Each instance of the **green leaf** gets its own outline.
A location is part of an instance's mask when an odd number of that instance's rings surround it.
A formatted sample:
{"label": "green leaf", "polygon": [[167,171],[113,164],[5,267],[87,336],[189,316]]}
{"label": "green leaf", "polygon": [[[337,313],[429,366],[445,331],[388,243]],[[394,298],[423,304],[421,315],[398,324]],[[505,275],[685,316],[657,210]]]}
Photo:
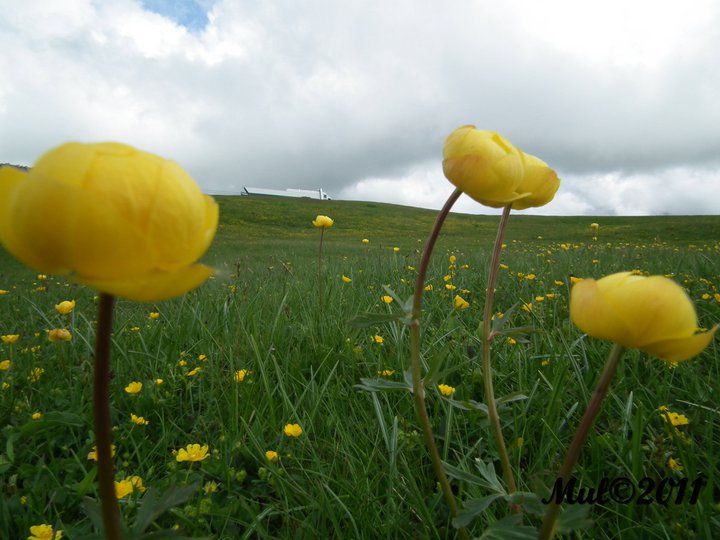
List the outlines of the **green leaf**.
{"label": "green leaf", "polygon": [[454,407],[463,410],[471,410],[478,411],[486,415],[488,414],[488,409],[486,405],[482,403],[477,402],[473,400],[456,400],[447,398],[447,401]]}
{"label": "green leaf", "polygon": [[413,386],[407,384],[407,382],[393,381],[382,379],[378,379],[360,378],[360,384],[355,385],[355,388],[372,392],[394,390],[400,390],[411,391]]}
{"label": "green leaf", "polygon": [[547,507],[541,502],[540,497],[535,493],[518,491],[506,496],[506,499],[509,503],[518,505],[522,508],[524,512],[530,514],[538,516],[544,516]]}
{"label": "green leaf", "polygon": [[568,505],[558,517],[556,526],[559,533],[565,533],[589,527],[592,523],[588,516],[590,511],[591,505]]}
{"label": "green leaf", "polygon": [[179,487],[172,487],[162,493],[158,493],[152,488],[148,488],[141,500],[139,508],[133,529],[133,536],[137,537],[141,535],[149,525],[165,512],[189,500],[198,491],[199,481],[189,486]]}
{"label": "green leaf", "polygon": [[469,500],[464,503],[463,507],[452,521],[453,525],[457,528],[467,527],[475,518],[478,515],[486,510],[489,505],[497,499],[503,496],[500,494],[493,494],[482,498]]}
{"label": "green leaf", "polygon": [[478,457],[474,460],[477,468],[480,474],[485,480],[490,488],[497,492],[505,494],[506,492],[504,487],[498,478],[495,471],[494,465],[491,463],[486,463]]}
{"label": "green leaf", "polygon": [[496,405],[507,404],[527,399],[529,397],[525,395],[518,391],[496,399]]}
{"label": "green leaf", "polygon": [[78,495],[83,496],[91,490],[92,486],[97,474],[97,467],[90,468],[90,470],[80,482],[74,485],[75,490]]}

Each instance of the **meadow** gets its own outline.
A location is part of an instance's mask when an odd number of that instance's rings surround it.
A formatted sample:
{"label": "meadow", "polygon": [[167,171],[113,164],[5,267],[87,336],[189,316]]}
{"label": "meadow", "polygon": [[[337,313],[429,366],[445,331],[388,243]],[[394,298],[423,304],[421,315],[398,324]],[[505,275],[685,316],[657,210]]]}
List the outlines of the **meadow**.
{"label": "meadow", "polygon": [[[156,539],[173,529],[179,538],[454,538],[455,532],[428,458],[404,373],[409,367],[408,331],[401,305],[412,293],[416,268],[436,212],[378,203],[218,197],[222,214],[216,240],[204,260],[218,269],[214,279],[181,298],[152,305],[119,300],[114,319],[112,395],[116,480],[140,477],[119,503],[129,529]],[[495,301],[496,315],[519,329],[493,342],[493,369],[504,432],[520,491],[547,495],[612,344],[584,336],[568,319],[570,276],[595,277],[626,270],[669,276],[686,288],[706,329],[720,321],[720,217],[536,217],[518,213],[510,218]],[[50,524],[71,539],[91,539],[97,530],[96,492],[91,388],[97,293],[56,276],[40,276],[0,250],[0,336],[20,335],[15,343],[0,343],[0,538],[27,538],[31,525]],[[707,477],[694,501],[660,498],[567,505],[563,523],[572,538],[720,538],[720,344],[717,338],[698,358],[672,366],[633,350],[626,353],[573,475],[585,486],[599,486],[603,479],[653,480]],[[482,500],[498,490],[499,461],[482,408],[483,388],[478,352],[487,267],[499,217],[452,214],[447,220],[431,262],[422,320],[422,354],[429,376],[427,403],[444,461],[453,466],[453,487],[460,504]],[[509,504],[499,498],[467,515],[471,534],[482,538],[533,538],[544,508],[524,513],[522,526],[509,519]],[[318,232],[310,223],[318,213],[333,217],[336,225],[326,230],[322,264],[323,302],[319,303]],[[208,445],[208,458],[178,462],[179,451],[191,444]],[[73,340],[49,342],[48,330],[69,328]],[[77,302],[72,312],[63,316],[54,306],[67,299]],[[674,427],[661,407],[688,418]],[[459,293],[471,306],[455,310],[453,300]],[[300,436],[284,434],[288,423],[301,426]],[[451,398],[440,394],[438,383],[454,387]]]}

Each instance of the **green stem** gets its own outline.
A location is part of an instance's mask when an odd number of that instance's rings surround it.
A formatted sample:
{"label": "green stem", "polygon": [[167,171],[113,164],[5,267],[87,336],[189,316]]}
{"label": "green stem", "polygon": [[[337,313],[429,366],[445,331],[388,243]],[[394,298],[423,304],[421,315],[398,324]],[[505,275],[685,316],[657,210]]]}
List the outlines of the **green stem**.
{"label": "green stem", "polygon": [[[451,195],[437,216],[432,230],[427,240],[418,271],[413,299],[412,318],[410,326],[411,348],[411,368],[412,374],[413,396],[416,412],[421,425],[425,441],[433,466],[435,474],[448,506],[452,517],[457,516],[457,504],[442,463],[434,437],[425,402],[425,388],[422,378],[420,352],[420,320],[422,312],[422,299],[429,260],[443,224],[450,210],[462,193],[458,188]],[[463,540],[469,538],[466,528],[459,528],[458,533]]]}
{"label": "green stem", "polygon": [[[621,358],[625,350],[623,346],[615,344],[607,360],[601,376],[566,454],[558,479],[562,481],[562,486],[567,485],[579,457],[580,453],[607,393],[612,379],[615,374]],[[540,540],[550,540],[555,532],[554,527],[560,508],[559,503],[555,497],[549,504],[544,517],[539,536]]]}
{"label": "green stem", "polygon": [[111,340],[113,309],[114,297],[101,292],[100,297],[96,340],[95,357],[93,401],[94,411],[94,422],[98,476],[102,515],[105,528],[106,538],[110,540],[122,540],[119,510],[115,490],[112,457],[112,444],[109,396]]}
{"label": "green stem", "polygon": [[324,291],[323,287],[322,270],[322,253],[323,249],[324,227],[321,227],[321,234],[319,246],[318,265],[319,294],[319,303],[321,310],[324,305]]}
{"label": "green stem", "polygon": [[497,233],[491,260],[487,285],[483,319],[482,362],[485,398],[491,430],[495,440],[501,462],[504,477],[508,493],[513,494],[517,489],[508,453],[502,432],[501,424],[495,401],[491,364],[491,342],[494,337],[491,328],[495,287],[499,268],[503,240],[511,209],[511,205],[506,205],[503,210]]}

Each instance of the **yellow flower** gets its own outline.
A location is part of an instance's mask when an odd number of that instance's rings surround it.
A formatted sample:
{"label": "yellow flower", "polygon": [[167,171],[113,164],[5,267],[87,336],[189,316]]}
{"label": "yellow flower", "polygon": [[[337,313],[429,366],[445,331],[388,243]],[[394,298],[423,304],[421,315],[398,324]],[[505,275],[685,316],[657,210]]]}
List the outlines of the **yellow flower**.
{"label": "yellow flower", "polygon": [[510,337],[507,337],[507,343],[511,345],[516,345],[517,343],[517,342],[514,338]]}
{"label": "yellow flower", "polygon": [[47,524],[42,524],[29,527],[31,536],[28,537],[28,540],[58,540],[62,539],[63,535],[62,530],[54,531],[51,525]]}
{"label": "yellow flower", "polygon": [[341,278],[344,283],[351,283],[352,281],[352,279],[344,275],[342,275]]}
{"label": "yellow flower", "polygon": [[202,362],[206,362],[208,359],[207,355],[203,354],[199,354],[201,355],[198,355],[198,360]]}
{"label": "yellow flower", "polygon": [[31,382],[37,382],[41,377],[45,371],[44,368],[41,368],[37,367],[32,369],[27,379]]}
{"label": "yellow flower", "polygon": [[182,448],[177,451],[176,460],[178,462],[182,462],[186,461],[193,462],[201,461],[209,457],[208,451],[209,447],[208,445],[200,446],[200,444],[188,444],[186,448]]}
{"label": "yellow flower", "polygon": [[455,290],[457,287],[455,285],[448,283],[446,283],[445,286],[446,289],[449,290]]}
{"label": "yellow flower", "polygon": [[268,461],[273,462],[273,463],[278,461],[278,455],[277,451],[269,450],[265,452],[265,456]]}
{"label": "yellow flower", "polygon": [[509,269],[509,266],[505,264],[501,263],[500,265],[499,263],[499,268],[506,270]]}
{"label": "yellow flower", "polygon": [[688,418],[684,415],[673,412],[669,410],[666,406],[661,406],[659,410],[665,421],[671,424],[676,427],[689,424]]}
{"label": "yellow flower", "polygon": [[558,280],[554,280],[554,285],[558,286],[562,286],[566,284],[562,281]]}
{"label": "yellow flower", "polygon": [[536,302],[543,302],[545,299],[545,297],[543,296],[536,296],[535,299]]}
{"label": "yellow flower", "polygon": [[582,279],[584,278],[579,278],[574,276],[570,276],[570,281],[571,285],[574,285],[584,280]]}
{"label": "yellow flower", "polygon": [[160,313],[158,312],[150,312],[148,316],[151,320],[155,320],[159,319],[160,315]]}
{"label": "yellow flower", "polygon": [[126,479],[119,482],[117,481],[114,482],[115,486],[116,499],[121,499],[131,494],[134,490],[133,484],[130,480]]}
{"label": "yellow flower", "polygon": [[56,309],[58,313],[65,315],[71,313],[74,309],[76,305],[75,300],[69,301],[65,300],[55,305],[55,309]]}
{"label": "yellow flower", "polygon": [[512,208],[516,210],[521,210],[532,207],[538,207],[543,206],[551,201],[554,197],[560,185],[560,181],[555,172],[543,161],[536,157],[520,151],[523,163],[523,179],[516,190],[521,193],[530,192],[529,196],[520,199],[513,203]]}
{"label": "yellow flower", "polygon": [[597,231],[599,228],[599,224],[597,223],[591,223],[589,227],[595,231]]}
{"label": "yellow flower", "polygon": [[[88,453],[87,458],[89,460],[97,461],[98,460],[97,455],[97,447],[93,445],[93,450]],[[113,443],[111,446],[111,457],[114,457],[116,452],[116,447]]]}
{"label": "yellow flower", "polygon": [[180,295],[204,282],[212,272],[210,267],[194,263],[208,248],[214,236],[218,220],[218,206],[212,198],[203,194],[193,180],[176,163],[119,143],[82,144],[66,143],[44,154],[27,173],[8,167],[0,168],[0,242],[19,259],[32,268],[54,274],[67,274],[74,280],[107,293],[139,301],[161,300]]}
{"label": "yellow flower", "polygon": [[671,457],[669,457],[667,461],[667,466],[672,470],[677,471],[681,471],[683,468],[679,461]]}
{"label": "yellow flower", "polygon": [[686,360],[700,353],[710,342],[718,326],[707,332],[695,334],[698,322],[694,306],[683,288],[671,280],[662,276],[645,277],[625,272],[609,275],[599,280],[587,279],[575,284],[571,291],[570,306],[570,316],[575,325],[587,334],[597,338],[610,340],[629,348],[635,348],[670,362]]}
{"label": "yellow flower", "polygon": [[393,375],[395,372],[395,370],[386,369],[377,372],[379,376],[385,377],[389,377]]}
{"label": "yellow flower", "polygon": [[164,380],[161,378],[157,378],[154,380],[154,384],[159,386],[160,385],[164,383]]}
{"label": "yellow flower", "polygon": [[204,493],[207,495],[218,491],[219,486],[217,482],[213,481],[209,481],[204,484],[203,489]]}
{"label": "yellow flower", "polygon": [[367,245],[370,242],[369,239],[365,238],[363,240],[362,238],[362,243]]}
{"label": "yellow flower", "polygon": [[454,387],[447,385],[443,384],[439,384],[438,389],[443,396],[448,397],[452,396],[456,390]]}
{"label": "yellow flower", "polygon": [[38,411],[35,411],[31,416],[32,419],[34,420],[38,420],[42,418],[42,413]]}
{"label": "yellow flower", "polygon": [[533,309],[533,305],[530,303],[523,303],[522,307],[523,311],[525,311],[529,313],[531,313]]}
{"label": "yellow flower", "polygon": [[5,344],[13,344],[17,342],[20,336],[19,334],[14,334],[16,335],[4,335],[0,336],[0,340]]}
{"label": "yellow flower", "polygon": [[452,255],[450,256],[449,257],[449,262],[452,266],[453,265],[456,263],[456,256]]}
{"label": "yellow flower", "polygon": [[460,296],[456,295],[454,299],[454,308],[457,310],[464,310],[470,307],[470,303],[468,302]]}
{"label": "yellow flower", "polygon": [[0,289],[0,295],[4,295],[9,293],[9,291],[8,290]]}
{"label": "yellow flower", "polygon": [[398,247],[393,247],[393,251],[396,253],[400,251],[400,248]]}
{"label": "yellow flower", "polygon": [[375,335],[371,337],[371,340],[375,343],[382,344],[384,341],[383,337],[379,335]]}
{"label": "yellow flower", "polygon": [[140,392],[142,390],[143,384],[142,382],[133,381],[124,389],[127,393],[132,394],[136,394]]}
{"label": "yellow flower", "polygon": [[131,413],[131,421],[137,425],[147,425],[150,423],[145,418],[141,416],[137,416],[133,413]]}
{"label": "yellow flower", "polygon": [[536,275],[532,273],[528,274],[525,277],[526,280],[532,281],[536,279]]}
{"label": "yellow flower", "polygon": [[195,376],[203,369],[199,366],[197,367],[196,367],[187,373],[187,376],[190,377]]}
{"label": "yellow flower", "polygon": [[246,376],[250,373],[248,369],[242,369],[240,370],[235,371],[234,378],[235,382],[241,383],[245,380]]}
{"label": "yellow flower", "polygon": [[11,361],[9,359],[5,359],[7,360],[0,361],[0,371],[5,371],[9,370],[11,365]]}
{"label": "yellow flower", "polygon": [[387,295],[383,295],[381,298],[384,303],[389,304],[393,302],[393,298],[391,296]]}
{"label": "yellow flower", "polygon": [[315,227],[322,228],[328,228],[333,226],[334,222],[330,217],[322,215],[318,215],[314,221],[312,222]]}
{"label": "yellow flower", "polygon": [[297,438],[300,437],[303,432],[302,427],[298,424],[287,424],[284,428],[284,434],[289,437]]}
{"label": "yellow flower", "polygon": [[429,284],[425,286],[424,289],[425,292],[432,292],[433,290],[433,285],[431,284]]}
{"label": "yellow flower", "polygon": [[53,329],[48,332],[48,340],[52,342],[57,342],[61,341],[64,342],[68,342],[72,340],[72,335],[70,331],[66,329]]}

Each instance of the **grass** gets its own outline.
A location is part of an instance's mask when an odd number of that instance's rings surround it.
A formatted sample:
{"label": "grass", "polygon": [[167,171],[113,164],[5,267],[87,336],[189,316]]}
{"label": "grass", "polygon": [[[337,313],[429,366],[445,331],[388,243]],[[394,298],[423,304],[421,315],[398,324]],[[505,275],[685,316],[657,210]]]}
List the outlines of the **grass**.
{"label": "grass", "polygon": [[[152,306],[119,300],[114,327],[112,399],[117,479],[138,475],[149,490],[121,500],[123,519],[132,524],[157,493],[192,485],[191,497],[155,520],[148,531],[179,526],[187,536],[229,538],[449,538],[454,533],[419,433],[409,392],[402,390],[370,392],[357,388],[362,379],[377,379],[379,371],[395,371],[383,379],[401,388],[409,357],[407,327],[387,314],[402,315],[397,301],[387,306],[380,298],[387,284],[402,301],[412,293],[415,266],[436,212],[376,203],[220,197],[221,226],[206,260],[218,268],[217,277],[184,297]],[[512,215],[496,298],[497,311],[507,312],[521,301],[534,304],[530,314],[517,307],[508,316],[511,326],[532,326],[535,331],[494,342],[495,394],[528,396],[505,405],[500,415],[520,490],[547,494],[611,345],[582,335],[568,320],[568,275],[596,276],[629,269],[669,275],[688,288],[704,327],[720,322],[720,304],[713,295],[720,292],[720,217],[568,218]],[[0,496],[0,538],[27,538],[30,526],[47,522],[63,530],[66,538],[90,538],[95,528],[83,501],[96,497],[94,477],[91,391],[96,293],[52,275],[43,280],[0,250],[0,311],[0,335],[20,334],[17,344],[0,344],[0,360],[11,360],[0,376]],[[695,504],[617,503],[586,505],[593,527],[573,533],[577,538],[711,538],[720,536],[718,460],[720,455],[720,367],[717,340],[700,356],[673,369],[634,350],[626,354],[574,474],[584,486],[598,486],[602,478],[652,479],[709,477]],[[498,218],[452,214],[444,228],[428,274],[434,290],[425,296],[422,358],[437,369],[436,381],[457,388],[451,401],[430,386],[428,404],[442,454],[465,478],[453,482],[461,504],[493,493],[476,480],[499,466],[484,415],[452,406],[482,399],[478,338],[489,252]],[[325,304],[318,309],[317,252],[319,233],[309,223],[319,213],[335,218],[335,226],[325,232]],[[498,499],[472,521],[470,531],[477,536],[507,516],[507,505]],[[208,444],[210,457],[198,463],[177,462],[172,452],[192,443]],[[674,429],[657,411],[663,405],[688,417],[690,424]],[[46,329],[69,327],[75,339],[68,343],[48,343]],[[444,288],[450,253],[457,257],[453,292]],[[74,298],[78,306],[69,317],[56,313],[54,304]],[[298,422],[304,431],[298,439],[283,435],[284,425]],[[472,306],[456,312],[451,303],[459,290]],[[132,381],[143,382],[142,392],[132,395],[123,390]],[[130,422],[131,412],[150,421],[145,427]],[[524,525],[537,527],[540,518],[528,512]],[[364,327],[347,322],[368,311]],[[265,459],[267,449],[279,452],[276,464]],[[36,382],[27,378],[34,368],[45,369]],[[667,459],[680,460],[682,471],[670,470]],[[588,225],[601,223],[596,241]],[[238,370],[248,370],[242,383],[234,379]],[[570,506],[566,521],[583,505]]]}

